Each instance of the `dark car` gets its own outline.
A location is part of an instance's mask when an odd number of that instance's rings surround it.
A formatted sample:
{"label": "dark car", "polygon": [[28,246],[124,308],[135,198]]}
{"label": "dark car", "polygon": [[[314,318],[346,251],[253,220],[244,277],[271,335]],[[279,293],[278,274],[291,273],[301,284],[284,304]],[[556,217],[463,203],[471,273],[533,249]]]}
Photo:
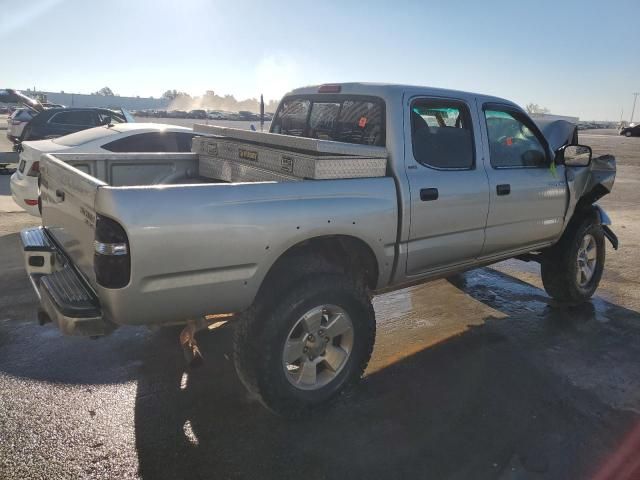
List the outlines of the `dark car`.
{"label": "dark car", "polygon": [[20,141],[37,140],[58,137],[97,126],[119,123],[124,123],[128,121],[126,114],[108,109],[96,108],[51,108],[43,111],[34,117],[24,128]]}
{"label": "dark car", "polygon": [[627,137],[636,136],[640,136],[640,124],[636,124],[636,125],[623,128],[620,131],[620,135],[623,135]]}
{"label": "dark car", "polygon": [[196,110],[191,110],[188,115],[189,118],[196,119],[206,119],[207,117],[207,112],[204,110],[198,109],[194,109]]}

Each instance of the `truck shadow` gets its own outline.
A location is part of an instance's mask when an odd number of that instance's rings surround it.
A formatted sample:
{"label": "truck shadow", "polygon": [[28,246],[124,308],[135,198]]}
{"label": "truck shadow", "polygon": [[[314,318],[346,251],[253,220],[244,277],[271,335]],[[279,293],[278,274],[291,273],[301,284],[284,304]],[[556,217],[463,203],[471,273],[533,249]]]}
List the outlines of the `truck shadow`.
{"label": "truck shadow", "polygon": [[[141,365],[135,409],[136,446],[139,460],[139,474],[144,478],[359,478],[583,478],[596,470],[605,456],[616,448],[623,434],[638,421],[640,398],[632,405],[625,405],[629,392],[640,391],[640,377],[631,371],[640,359],[639,313],[599,300],[570,309],[551,306],[549,299],[540,289],[490,269],[479,269],[451,279],[452,284],[474,298],[505,314],[506,318],[485,317],[485,323],[369,374],[357,389],[331,409],[294,422],[275,417],[248,396],[236,377],[231,359],[231,327],[201,338],[206,364],[199,369],[186,372],[180,367],[180,352],[153,357],[155,363]],[[612,368],[624,364],[617,372],[619,389],[624,382],[627,395],[609,395]],[[164,334],[157,333],[144,348],[156,350],[167,341]],[[581,373],[588,374],[591,386],[581,384]]]}

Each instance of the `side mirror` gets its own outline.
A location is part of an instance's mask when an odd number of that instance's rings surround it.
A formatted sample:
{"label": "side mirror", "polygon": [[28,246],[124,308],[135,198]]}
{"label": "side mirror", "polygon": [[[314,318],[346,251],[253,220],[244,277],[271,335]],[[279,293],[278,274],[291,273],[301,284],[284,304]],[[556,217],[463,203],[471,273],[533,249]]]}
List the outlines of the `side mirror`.
{"label": "side mirror", "polygon": [[559,162],[567,166],[587,166],[590,164],[592,157],[592,150],[590,147],[582,145],[567,145],[558,151]]}
{"label": "side mirror", "polygon": [[108,125],[112,123],[112,118],[110,115],[106,115],[102,117],[102,125]]}

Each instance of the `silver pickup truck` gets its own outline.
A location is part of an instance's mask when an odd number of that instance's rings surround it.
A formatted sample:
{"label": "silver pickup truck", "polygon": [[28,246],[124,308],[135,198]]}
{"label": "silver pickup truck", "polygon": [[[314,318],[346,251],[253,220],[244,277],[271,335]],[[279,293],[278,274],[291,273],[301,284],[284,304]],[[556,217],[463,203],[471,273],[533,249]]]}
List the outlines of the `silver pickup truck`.
{"label": "silver pickup truck", "polygon": [[[239,163],[228,161],[203,174],[205,154],[74,154],[44,155],[41,161],[40,196],[43,226],[21,232],[26,268],[40,299],[39,321],[54,321],[65,334],[104,335],[122,325],[166,325],[183,321],[192,326],[224,321],[235,322],[235,364],[241,380],[268,408],[292,417],[331,399],[362,376],[373,349],[376,325],[370,296],[513,257],[540,262],[545,290],[558,301],[576,303],[589,299],[600,282],[605,260],[605,237],[618,247],[606,213],[594,202],[611,191],[615,176],[615,160],[610,155],[592,159],[590,147],[575,145],[575,129],[564,122],[539,128],[520,107],[506,100],[472,93],[403,85],[335,84],[296,89],[282,99],[268,134],[235,140]],[[356,165],[360,154],[384,162],[377,173],[311,178],[295,174],[294,156]],[[266,155],[270,151],[281,171],[262,177],[249,165]],[[209,141],[208,152],[215,161],[223,147]],[[224,143],[224,134],[201,138]],[[190,347],[198,348],[192,336],[186,335]],[[302,151],[312,144],[319,149],[315,152]],[[278,146],[263,145],[272,137]]]}

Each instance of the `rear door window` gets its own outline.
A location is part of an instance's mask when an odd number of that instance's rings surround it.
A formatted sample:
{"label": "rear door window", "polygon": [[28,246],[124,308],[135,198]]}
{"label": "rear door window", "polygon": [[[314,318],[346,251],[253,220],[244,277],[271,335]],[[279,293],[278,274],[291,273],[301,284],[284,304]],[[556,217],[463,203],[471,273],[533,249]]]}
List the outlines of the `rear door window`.
{"label": "rear door window", "polygon": [[385,121],[384,104],[382,100],[377,98],[338,95],[336,96],[324,96],[296,97],[283,100],[280,106],[272,124],[271,132],[304,137],[366,145],[385,146]]}
{"label": "rear door window", "polygon": [[416,161],[426,166],[439,169],[474,169],[474,148],[470,113],[468,108],[463,102],[452,100],[441,100],[421,99],[413,102],[411,106],[411,125],[413,154]]}
{"label": "rear door window", "polygon": [[54,124],[65,125],[87,126],[91,126],[95,125],[95,119],[92,111],[69,111],[67,112],[60,112],[53,115],[49,122]]}

